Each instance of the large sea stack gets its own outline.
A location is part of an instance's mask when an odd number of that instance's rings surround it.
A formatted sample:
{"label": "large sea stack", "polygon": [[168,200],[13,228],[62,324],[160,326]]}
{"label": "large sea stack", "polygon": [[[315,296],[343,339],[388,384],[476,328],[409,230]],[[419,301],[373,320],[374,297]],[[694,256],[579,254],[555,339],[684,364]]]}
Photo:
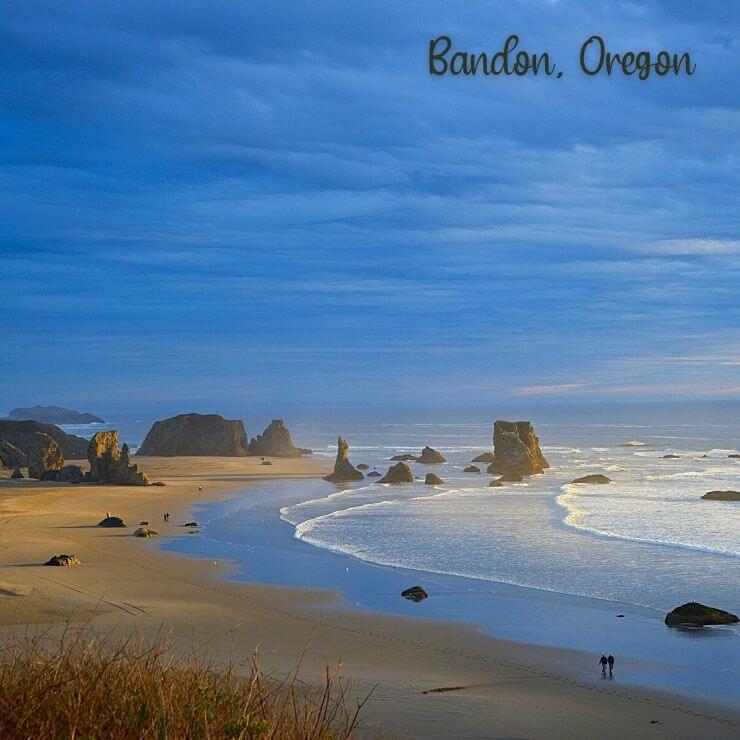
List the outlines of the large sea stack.
{"label": "large sea stack", "polygon": [[142,456],[215,456],[237,457],[249,455],[249,445],[243,422],[239,420],[228,420],[217,414],[208,414],[188,413],[155,422],[147,434],[136,454]]}
{"label": "large sea stack", "polygon": [[40,433],[46,434],[56,442],[65,458],[72,459],[84,459],[88,444],[87,439],[66,433],[55,425],[31,421],[0,420],[0,439],[6,441],[28,455],[28,445],[33,443],[33,435]]}
{"label": "large sea stack", "polygon": [[36,431],[26,442],[26,450],[28,457],[28,478],[45,479],[53,479],[53,472],[61,470],[64,466],[64,455],[58,445],[49,435]]}
{"label": "large sea stack", "polygon": [[488,472],[493,474],[510,473],[517,473],[523,475],[530,475],[544,472],[549,464],[540,450],[538,438],[535,434],[531,422],[525,421],[512,422],[503,420],[497,420],[494,425],[493,441],[494,445],[494,461],[488,468]]}
{"label": "large sea stack", "polygon": [[124,444],[119,450],[118,432],[114,431],[98,432],[92,438],[89,444],[87,456],[90,464],[89,480],[93,482],[121,485],[148,485],[148,480],[145,474],[139,470],[137,465],[130,463],[128,444]]}
{"label": "large sea stack", "polygon": [[300,448],[294,446],[290,432],[282,419],[274,419],[267,427],[264,432],[251,440],[248,447],[250,455],[272,457],[297,458],[305,454],[311,454],[311,450]]}
{"label": "large sea stack", "polygon": [[334,469],[332,473],[324,477],[325,480],[332,482],[345,482],[363,480],[363,474],[352,465],[349,460],[349,444],[340,436],[337,443],[338,449]]}

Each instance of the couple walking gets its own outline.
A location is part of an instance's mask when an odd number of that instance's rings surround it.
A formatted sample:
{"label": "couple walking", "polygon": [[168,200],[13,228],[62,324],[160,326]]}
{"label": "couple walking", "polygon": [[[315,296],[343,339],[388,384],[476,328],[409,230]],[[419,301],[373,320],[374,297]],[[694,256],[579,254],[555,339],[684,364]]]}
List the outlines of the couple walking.
{"label": "couple walking", "polygon": [[613,655],[610,653],[608,657],[602,654],[598,664],[600,665],[602,670],[602,674],[606,674],[607,664],[608,666],[610,676],[613,672],[615,660]]}

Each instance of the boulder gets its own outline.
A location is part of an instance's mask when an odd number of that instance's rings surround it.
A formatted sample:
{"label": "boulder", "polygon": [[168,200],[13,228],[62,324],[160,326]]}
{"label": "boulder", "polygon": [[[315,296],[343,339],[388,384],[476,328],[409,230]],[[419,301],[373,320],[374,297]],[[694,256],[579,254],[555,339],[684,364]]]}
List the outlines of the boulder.
{"label": "boulder", "polygon": [[276,457],[297,458],[304,454],[312,454],[311,450],[294,447],[290,432],[285,426],[284,421],[280,419],[274,419],[262,433],[249,442],[248,449],[250,455]]}
{"label": "boulder", "polygon": [[137,464],[130,464],[129,446],[125,444],[119,449],[118,431],[113,430],[105,432],[99,432],[94,435],[89,443],[87,455],[90,466],[89,480],[93,482],[120,485],[148,485],[148,480],[145,474],[139,470]]}
{"label": "boulder", "polygon": [[522,482],[524,478],[521,474],[512,472],[502,474],[499,479],[502,483],[505,482]]}
{"label": "boulder", "polygon": [[17,468],[14,468],[11,474],[11,478],[14,479],[23,479],[23,475],[20,469],[21,468],[15,467]]}
{"label": "boulder", "polygon": [[480,473],[481,471],[479,467],[472,465],[470,465],[465,468],[464,468],[463,472],[470,473]]}
{"label": "boulder", "polygon": [[417,603],[427,598],[428,598],[428,594],[424,588],[420,586],[414,586],[404,590],[400,595],[408,600],[409,600]]}
{"label": "boulder", "polygon": [[149,431],[137,452],[137,456],[225,456],[232,457],[249,455],[249,444],[242,420],[228,420],[217,414],[206,414],[188,413],[155,422]]}
{"label": "boulder", "polygon": [[76,555],[59,554],[61,555],[54,556],[43,564],[47,566],[69,566],[80,565],[81,561]]}
{"label": "boulder", "polygon": [[690,626],[695,627],[737,624],[740,620],[737,616],[726,611],[704,605],[697,602],[688,602],[668,613],[665,619],[665,624],[670,627]]}
{"label": "boulder", "polygon": [[422,464],[437,464],[447,462],[443,455],[429,446],[425,446],[420,456],[415,461]]}
{"label": "boulder", "polygon": [[412,454],[404,453],[406,454],[401,454],[391,457],[389,461],[397,461],[408,462],[417,460],[417,456]]}
{"label": "boulder", "polygon": [[325,480],[332,482],[344,482],[360,480],[364,478],[363,473],[356,469],[349,461],[349,446],[345,440],[340,436],[337,443],[338,449],[334,469],[332,473],[324,477]]}
{"label": "boulder", "polygon": [[705,500],[726,501],[740,501],[740,491],[729,490],[723,491],[717,490],[715,491],[711,491],[703,495],[701,498]]}
{"label": "boulder", "polygon": [[263,460],[261,463],[261,465],[271,466],[273,464],[271,461],[267,460]]}
{"label": "boulder", "polygon": [[364,463],[360,463],[362,464],[359,464],[355,467],[359,470],[365,470],[369,469],[369,465]]}
{"label": "boulder", "polygon": [[679,459],[680,457],[679,455],[673,454],[667,454],[662,456],[662,459]]}
{"label": "boulder", "polygon": [[728,458],[733,459],[740,459],[740,454],[733,453],[728,455]]}
{"label": "boulder", "polygon": [[379,483],[394,484],[413,483],[413,475],[411,470],[405,462],[399,462],[389,468],[384,477],[380,479]]}
{"label": "boulder", "polygon": [[107,528],[123,528],[128,527],[121,518],[116,516],[108,516],[100,521],[97,526]]}
{"label": "boulder", "polygon": [[51,406],[38,406],[24,408],[17,408],[10,411],[8,418],[12,420],[32,420],[44,423],[57,425],[60,424],[78,424],[105,423],[102,419],[89,413],[75,411],[61,407]]}
{"label": "boulder", "polygon": [[489,487],[503,487],[505,482],[500,479],[495,479],[491,481],[490,480]]}
{"label": "boulder", "polygon": [[425,485],[439,485],[445,482],[437,475],[433,473],[427,473],[424,481]]}
{"label": "boulder", "polygon": [[379,472],[375,470],[373,470],[367,474],[367,477],[381,477],[382,474]]}
{"label": "boulder", "polygon": [[145,538],[149,538],[158,536],[157,532],[146,527],[140,527],[134,531],[133,535],[137,537]]}
{"label": "boulder", "polygon": [[76,484],[83,482],[84,476],[80,467],[76,465],[67,465],[59,470],[45,470],[40,480],[47,481],[52,481]]}
{"label": "boulder", "polygon": [[32,443],[33,435],[37,433],[46,434],[56,442],[65,458],[70,459],[81,459],[85,457],[88,441],[84,438],[66,433],[55,425],[32,421],[0,420],[0,438],[13,445],[24,453],[28,454],[27,444]]}
{"label": "boulder", "polygon": [[40,432],[35,432],[26,439],[25,447],[28,457],[28,478],[44,479],[45,474],[51,471],[59,471],[64,465],[64,457],[58,444],[47,434]]}
{"label": "boulder", "polygon": [[472,459],[472,463],[480,462],[489,464],[494,463],[495,457],[493,452],[485,452]]}
{"label": "boulder", "polygon": [[494,447],[494,461],[488,468],[488,473],[518,473],[522,475],[528,475],[541,473],[550,466],[539,448],[539,442],[530,421],[521,421],[513,422],[502,420],[497,420],[494,425],[493,439]]}
{"label": "boulder", "polygon": [[607,484],[613,482],[610,478],[602,474],[591,474],[575,479],[570,483],[575,484]]}
{"label": "boulder", "polygon": [[9,469],[14,468],[26,467],[28,463],[28,455],[14,445],[4,440],[0,439],[0,469],[5,468]]}

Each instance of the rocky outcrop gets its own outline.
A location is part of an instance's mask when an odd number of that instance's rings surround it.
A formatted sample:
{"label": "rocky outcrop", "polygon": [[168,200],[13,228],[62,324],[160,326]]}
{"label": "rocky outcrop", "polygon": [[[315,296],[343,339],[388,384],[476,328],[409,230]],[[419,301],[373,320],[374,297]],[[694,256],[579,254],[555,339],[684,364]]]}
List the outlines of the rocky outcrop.
{"label": "rocky outcrop", "polygon": [[10,411],[8,418],[12,420],[31,420],[54,425],[63,424],[75,424],[106,423],[102,419],[92,414],[54,406],[35,406],[26,408],[17,408]]}
{"label": "rocky outcrop", "polygon": [[539,447],[539,442],[530,421],[521,421],[513,422],[502,420],[497,420],[494,425],[493,441],[494,445],[494,461],[488,468],[488,473],[518,473],[522,475],[530,475],[544,472],[549,465]]}
{"label": "rocky outcrop", "polygon": [[334,469],[332,473],[324,477],[325,480],[332,482],[345,482],[363,480],[363,473],[356,469],[349,461],[349,446],[345,440],[340,435],[337,442],[338,449]]}
{"label": "rocky outcrop", "polygon": [[23,476],[22,472],[19,467],[17,467],[12,470],[11,477],[11,479],[23,479],[24,476]]}
{"label": "rocky outcrop", "polygon": [[5,468],[9,469],[14,468],[26,467],[28,463],[28,455],[12,444],[4,440],[0,439],[0,469]]}
{"label": "rocky outcrop", "polygon": [[13,445],[28,455],[27,445],[36,433],[46,434],[56,442],[65,458],[70,459],[84,459],[88,443],[87,439],[66,433],[54,425],[31,421],[0,420],[0,438]]}
{"label": "rocky outcrop", "polygon": [[490,480],[489,487],[503,487],[505,482],[500,479],[495,479],[491,481]]}
{"label": "rocky outcrop", "polygon": [[679,459],[680,457],[679,455],[673,454],[667,454],[662,456],[662,459]]}
{"label": "rocky outcrop", "polygon": [[480,462],[489,464],[494,463],[495,457],[493,452],[485,452],[472,459],[472,463]]}
{"label": "rocky outcrop", "polygon": [[28,437],[25,443],[25,450],[28,456],[28,474],[30,478],[43,479],[48,472],[61,470],[64,465],[64,457],[58,444],[49,436],[40,432],[36,432]]}
{"label": "rocky outcrop", "polygon": [[365,463],[361,463],[356,466],[356,468],[359,470],[365,470],[369,469],[369,465]]}
{"label": "rocky outcrop", "polygon": [[417,603],[427,598],[428,598],[428,594],[424,588],[420,586],[414,586],[404,590],[400,595],[408,600],[409,600]]}
{"label": "rocky outcrop", "polygon": [[697,602],[688,602],[668,613],[664,621],[667,626],[672,627],[689,626],[693,627],[727,625],[739,623],[740,619],[735,615],[717,608],[707,606]]}
{"label": "rocky outcrop", "polygon": [[312,450],[294,447],[290,432],[285,426],[284,421],[280,419],[274,419],[262,433],[249,442],[248,450],[250,455],[274,457],[296,458],[306,454],[311,454]]}
{"label": "rocky outcrop", "polygon": [[389,461],[397,461],[408,462],[417,460],[417,456],[412,454],[404,453],[406,454],[401,454],[391,457]]}
{"label": "rocky outcrop", "polygon": [[108,516],[99,522],[97,526],[107,528],[124,528],[127,526],[121,518],[116,516]]}
{"label": "rocky outcrop", "polygon": [[730,454],[728,454],[728,458],[733,459],[740,459],[740,454],[732,453]]}
{"label": "rocky outcrop", "polygon": [[76,484],[83,482],[84,476],[80,467],[76,465],[65,465],[62,469],[55,471],[46,478],[46,473],[44,479],[67,483]]}
{"label": "rocky outcrop", "polygon": [[381,477],[382,474],[379,472],[375,470],[372,471],[367,474],[367,476],[368,478],[373,477]]}
{"label": "rocky outcrop", "polygon": [[139,527],[134,531],[133,535],[137,537],[148,538],[159,536],[157,532],[146,527]]}
{"label": "rocky outcrop", "polygon": [[437,464],[446,462],[446,460],[441,453],[426,445],[422,451],[421,455],[415,461],[422,464]]}
{"label": "rocky outcrop", "polygon": [[54,556],[43,564],[47,566],[69,566],[80,565],[81,561],[76,555],[59,554],[61,555]]}
{"label": "rocky outcrop", "polygon": [[591,474],[575,479],[570,483],[575,484],[607,484],[612,482],[612,479],[602,474]]}
{"label": "rocky outcrop", "polygon": [[701,498],[705,500],[726,501],[740,501],[740,491],[729,490],[723,491],[718,490],[716,491],[711,491],[703,495]]}
{"label": "rocky outcrop", "polygon": [[472,465],[470,465],[465,468],[464,468],[463,472],[468,473],[480,473],[481,471],[479,467]]}
{"label": "rocky outcrop", "polygon": [[228,420],[217,414],[206,414],[188,413],[155,422],[149,431],[137,452],[137,456],[223,456],[232,457],[249,455],[249,445],[243,422],[239,420]]}
{"label": "rocky outcrop", "polygon": [[91,439],[88,447],[87,456],[90,465],[89,480],[93,482],[120,485],[148,485],[148,480],[145,474],[138,469],[138,465],[130,463],[129,447],[125,442],[119,450],[118,431],[113,430],[105,432],[98,432]]}
{"label": "rocky outcrop", "polygon": [[404,462],[399,462],[389,468],[385,476],[378,481],[379,483],[394,484],[413,483],[413,474],[408,465]]}
{"label": "rocky outcrop", "polygon": [[437,475],[433,473],[428,473],[425,478],[424,485],[439,485],[445,482]]}
{"label": "rocky outcrop", "polygon": [[522,482],[524,478],[522,474],[514,472],[508,472],[500,476],[499,480],[502,482]]}

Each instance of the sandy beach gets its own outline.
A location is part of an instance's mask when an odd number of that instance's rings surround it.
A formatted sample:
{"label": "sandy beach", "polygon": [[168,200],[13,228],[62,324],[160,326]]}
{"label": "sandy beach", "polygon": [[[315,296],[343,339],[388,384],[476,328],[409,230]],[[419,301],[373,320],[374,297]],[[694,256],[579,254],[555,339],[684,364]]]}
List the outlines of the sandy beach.
{"label": "sandy beach", "polygon": [[[496,640],[467,625],[341,609],[332,592],[239,583],[227,580],[230,563],[169,554],[130,534],[144,520],[163,537],[196,537],[182,526],[194,503],[228,497],[233,490],[279,477],[315,477],[329,469],[326,463],[313,460],[273,460],[272,467],[262,466],[257,458],[137,458],[151,480],[165,481],[165,487],[72,486],[0,479],[0,631],[9,635],[36,629],[53,631],[89,624],[98,631],[124,635],[134,632],[152,636],[164,628],[177,650],[202,652],[246,662],[256,650],[263,668],[282,676],[293,668],[306,650],[301,674],[305,681],[320,674],[326,664],[338,664],[359,697],[374,691],[363,715],[362,734],[419,737],[466,737],[589,738],[593,737],[720,738],[737,736],[740,716],[729,708],[687,698],[598,682],[593,655]],[[40,564],[58,553],[76,554],[83,562],[78,568],[48,568]],[[126,520],[128,530],[102,529],[94,526],[109,512]],[[170,522],[162,522],[162,512],[171,512]],[[590,670],[594,680],[582,678]]]}

